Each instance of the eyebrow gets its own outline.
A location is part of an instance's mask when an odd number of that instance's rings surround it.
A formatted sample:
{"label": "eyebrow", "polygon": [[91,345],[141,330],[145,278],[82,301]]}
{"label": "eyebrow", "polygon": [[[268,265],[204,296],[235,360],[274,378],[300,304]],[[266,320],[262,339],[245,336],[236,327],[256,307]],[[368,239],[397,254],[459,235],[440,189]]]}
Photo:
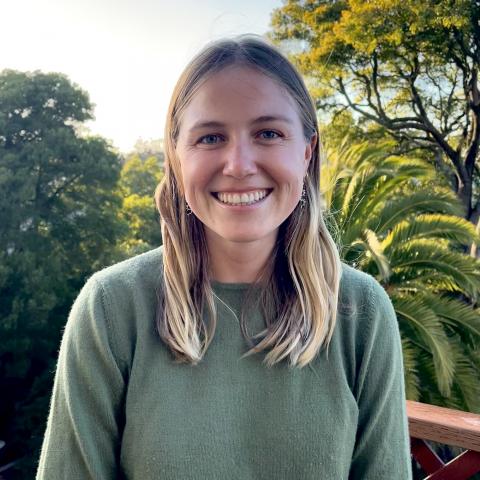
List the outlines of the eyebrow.
{"label": "eyebrow", "polygon": [[[293,124],[293,121],[288,117],[281,115],[265,115],[256,118],[250,123],[253,125],[266,122],[273,121],[281,121],[289,124]],[[192,126],[188,131],[191,132],[204,128],[220,128],[225,126],[226,124],[222,122],[216,121],[199,121]]]}

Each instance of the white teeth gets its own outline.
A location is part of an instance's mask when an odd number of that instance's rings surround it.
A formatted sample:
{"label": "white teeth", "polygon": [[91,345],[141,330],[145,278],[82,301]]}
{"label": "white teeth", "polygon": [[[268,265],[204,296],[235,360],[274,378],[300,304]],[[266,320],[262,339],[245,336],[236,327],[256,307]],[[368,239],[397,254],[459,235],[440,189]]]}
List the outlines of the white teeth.
{"label": "white teeth", "polygon": [[218,192],[217,197],[221,202],[233,205],[246,205],[254,203],[264,198],[268,194],[267,190],[258,190],[258,191],[246,193],[240,193],[242,194],[235,193],[229,194],[231,193]]}

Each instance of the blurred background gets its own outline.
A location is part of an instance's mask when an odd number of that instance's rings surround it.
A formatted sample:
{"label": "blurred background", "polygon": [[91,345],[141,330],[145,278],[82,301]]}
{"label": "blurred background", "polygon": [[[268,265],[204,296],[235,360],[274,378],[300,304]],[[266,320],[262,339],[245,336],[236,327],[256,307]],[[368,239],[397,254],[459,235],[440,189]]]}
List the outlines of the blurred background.
{"label": "blurred background", "polygon": [[[298,66],[315,101],[322,134],[323,158],[321,184],[327,210],[326,217],[344,261],[375,276],[392,298],[402,336],[407,398],[480,414],[480,168],[480,96],[478,78],[480,62],[480,5],[477,1],[387,0],[380,2],[320,0],[211,0],[197,1],[127,0],[21,0],[14,2],[1,1],[2,25],[0,32],[0,479],[33,479],[46,420],[60,338],[73,300],[88,277],[96,270],[162,244],[158,218],[152,195],[163,174],[162,140],[167,106],[176,81],[189,59],[210,40],[252,32],[273,41]],[[438,447],[447,460],[452,451]]]}

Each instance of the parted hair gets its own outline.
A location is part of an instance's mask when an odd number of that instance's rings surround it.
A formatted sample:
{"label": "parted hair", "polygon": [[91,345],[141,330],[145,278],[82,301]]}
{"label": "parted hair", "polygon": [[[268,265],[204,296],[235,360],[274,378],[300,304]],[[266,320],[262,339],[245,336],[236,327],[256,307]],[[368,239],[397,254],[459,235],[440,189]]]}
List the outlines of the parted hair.
{"label": "parted hair", "polygon": [[[210,282],[209,257],[203,224],[192,214],[187,214],[180,162],[176,152],[182,113],[200,87],[209,77],[227,67],[235,65],[252,68],[266,75],[279,84],[294,100],[302,123],[305,139],[309,141],[315,133],[319,137],[315,107],[301,76],[287,58],[275,47],[260,37],[251,35],[244,35],[231,39],[223,39],[209,44],[192,59],[181,75],[174,89],[168,110],[164,136],[165,170],[164,176],[155,193],[156,204],[160,214],[163,243],[163,284],[158,293],[157,326],[159,335],[171,351],[176,361],[195,365],[201,361],[214,335],[217,319],[215,295]],[[317,140],[304,181],[306,195],[304,209],[298,204],[281,226],[271,259],[252,286],[252,295],[265,320],[265,329],[253,337],[248,337],[246,325],[246,311],[242,312],[240,320],[241,330],[250,348],[244,356],[264,352],[264,363],[270,367],[288,357],[289,366],[303,367],[313,360],[321,348],[329,346],[336,322],[341,265],[337,247],[326,226],[320,189],[320,148]]]}

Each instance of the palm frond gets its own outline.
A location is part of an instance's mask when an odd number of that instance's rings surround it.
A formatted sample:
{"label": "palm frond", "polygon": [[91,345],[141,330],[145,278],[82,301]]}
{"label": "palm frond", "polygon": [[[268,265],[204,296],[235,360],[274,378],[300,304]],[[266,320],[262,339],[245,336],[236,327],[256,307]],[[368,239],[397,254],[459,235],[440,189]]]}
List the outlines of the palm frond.
{"label": "palm frond", "polygon": [[409,398],[452,408],[469,409],[477,408],[476,398],[480,398],[480,313],[462,299],[466,298],[475,303],[480,292],[480,262],[464,253],[465,247],[480,241],[471,224],[462,218],[465,212],[457,196],[435,177],[435,168],[421,160],[389,155],[390,148],[363,143],[351,146],[346,141],[338,151],[330,151],[329,160],[322,168],[321,187],[325,194],[330,219],[335,227],[341,254],[344,261],[373,275],[387,287],[398,316],[404,356],[406,392]]}
{"label": "palm frond", "polygon": [[[387,283],[391,273],[390,264],[386,256],[384,255],[382,246],[376,235],[372,230],[366,229],[362,234],[362,240],[366,251],[364,256],[359,263],[359,267],[364,271],[371,273],[376,276],[378,275],[380,280]],[[372,268],[369,264],[373,262],[375,266],[375,272],[372,271]]]}
{"label": "palm frond", "polygon": [[469,256],[450,250],[440,244],[435,240],[419,239],[421,240],[411,240],[391,250],[389,258],[392,271],[390,282],[395,282],[400,283],[406,280],[416,278],[425,278],[429,272],[440,272],[447,276],[449,276],[460,286],[462,290],[475,300],[480,290],[480,273],[479,262]]}
{"label": "palm frond", "polygon": [[451,192],[444,190],[434,193],[422,190],[406,196],[395,196],[391,200],[387,201],[381,211],[376,216],[372,217],[369,223],[369,227],[378,232],[386,232],[393,228],[399,222],[412,215],[419,215],[423,213],[440,213],[459,216],[463,215],[463,208],[459,202],[457,197]]}
{"label": "palm frond", "polygon": [[382,242],[383,249],[388,252],[392,245],[400,245],[412,239],[427,238],[444,238],[462,244],[468,244],[474,241],[480,240],[472,223],[458,216],[439,214],[422,214],[408,220],[404,220],[396,224]]}
{"label": "palm frond", "polygon": [[405,386],[406,398],[410,400],[418,401],[420,396],[420,384],[418,376],[418,347],[413,344],[407,337],[402,337],[402,343],[403,361],[405,376]]}
{"label": "palm frond", "polygon": [[403,280],[399,279],[400,275],[395,275],[394,278],[390,278],[390,281],[396,285],[395,289],[401,291],[416,292],[429,291],[438,292],[465,293],[463,289],[448,275],[438,272],[434,272],[430,271],[426,272],[419,272],[415,269],[401,271],[401,277]]}
{"label": "palm frond", "polygon": [[418,296],[392,295],[391,299],[395,309],[399,322],[407,322],[410,326],[417,334],[417,342],[425,348],[431,354],[435,368],[435,374],[439,390],[442,395],[449,396],[454,377],[454,359],[450,347],[449,342],[441,323],[435,312],[419,299]]}
{"label": "palm frond", "polygon": [[461,410],[465,410],[480,414],[480,383],[478,380],[480,377],[480,369],[472,360],[472,353],[470,349],[464,345],[458,337],[455,336],[450,338],[450,344],[455,360],[455,381],[453,386],[452,393],[457,397],[457,401],[463,403]]}
{"label": "palm frond", "polygon": [[451,333],[457,334],[465,345],[468,345],[473,348],[477,345],[480,345],[480,310],[476,309],[462,301],[454,298],[449,298],[445,295],[424,291],[422,294],[422,299],[435,313],[440,319],[443,324],[447,326]]}

